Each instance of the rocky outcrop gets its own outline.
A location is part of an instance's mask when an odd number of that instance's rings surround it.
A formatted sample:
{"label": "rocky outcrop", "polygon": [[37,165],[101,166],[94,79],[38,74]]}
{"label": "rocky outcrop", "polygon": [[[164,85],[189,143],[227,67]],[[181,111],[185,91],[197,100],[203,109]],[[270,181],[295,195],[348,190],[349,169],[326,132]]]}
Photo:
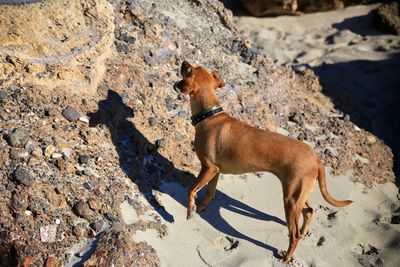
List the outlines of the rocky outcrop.
{"label": "rocky outcrop", "polygon": [[16,81],[21,84],[34,84],[66,91],[72,88],[76,91],[92,90],[102,76],[104,59],[108,54],[109,48],[112,43],[114,25],[112,19],[112,7],[106,0],[76,1],[56,1],[45,1],[32,4],[16,6],[0,5],[1,22],[0,27],[0,85],[6,86],[12,84]]}
{"label": "rocky outcrop", "polygon": [[374,19],[374,24],[375,22],[376,27],[385,32],[398,35],[400,34],[400,6],[398,2],[391,2],[393,3],[383,5],[378,8]]}
{"label": "rocky outcrop", "polygon": [[[8,261],[1,261],[0,266],[9,266],[14,263],[42,265],[46,262],[64,264],[77,255],[83,264],[82,252],[71,249],[73,245],[94,238],[100,238],[99,246],[86,265],[90,266],[94,262],[117,263],[133,259],[139,264],[158,264],[153,250],[143,244],[128,241],[125,231],[155,229],[161,237],[167,233],[166,221],[174,222],[174,211],[166,210],[156,197],[162,181],[175,181],[188,186],[200,167],[191,144],[194,132],[189,120],[190,112],[187,97],[176,93],[171,87],[179,78],[178,69],[183,60],[218,71],[227,85],[218,91],[224,109],[234,116],[262,128],[266,128],[298,138],[314,146],[321,158],[338,173],[354,168],[356,180],[369,186],[394,180],[391,150],[368,132],[358,129],[340,113],[322,93],[318,80],[310,71],[295,73],[292,69],[276,65],[267,57],[258,55],[257,50],[235,33],[231,14],[219,2],[203,0],[189,1],[90,1],[47,1],[26,6],[0,6],[1,27],[0,38],[3,45],[0,51],[0,132],[3,137],[0,141],[0,212],[0,251]],[[105,231],[124,222],[120,206],[124,201],[138,217],[118,233]],[[14,148],[8,137],[21,127],[25,132]],[[125,246],[138,255],[134,258],[125,257]],[[369,164],[354,160],[354,154],[368,159]],[[334,147],[335,151],[325,152],[327,147]],[[62,111],[73,111],[72,117]],[[113,240],[121,236],[121,242]]]}

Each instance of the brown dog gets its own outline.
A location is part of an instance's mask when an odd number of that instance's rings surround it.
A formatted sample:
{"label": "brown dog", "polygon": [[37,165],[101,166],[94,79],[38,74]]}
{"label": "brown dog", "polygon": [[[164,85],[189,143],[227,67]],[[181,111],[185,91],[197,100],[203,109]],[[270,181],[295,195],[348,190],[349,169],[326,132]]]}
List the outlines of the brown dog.
{"label": "brown dog", "polygon": [[[193,67],[186,61],[182,63],[181,72],[183,79],[175,84],[174,88],[181,93],[189,94],[192,114],[192,122],[195,126],[195,136],[194,145],[196,153],[201,163],[201,170],[196,180],[188,191],[187,219],[191,217],[195,204],[196,195],[201,188],[208,184],[205,197],[197,207],[197,211],[202,211],[214,197],[218,179],[220,173],[238,174],[247,172],[264,171],[272,172],[280,179],[283,189],[284,206],[290,241],[288,250],[284,257],[285,262],[290,261],[300,238],[306,233],[314,212],[307,201],[308,194],[312,191],[317,180],[324,199],[333,206],[340,207],[350,205],[352,201],[337,201],[330,196],[327,190],[324,166],[315,153],[308,145],[293,138],[269,131],[258,129],[236,119],[223,112],[215,91],[224,85],[215,72],[210,73],[202,67]],[[301,212],[304,218],[302,228],[298,227],[298,220]]]}

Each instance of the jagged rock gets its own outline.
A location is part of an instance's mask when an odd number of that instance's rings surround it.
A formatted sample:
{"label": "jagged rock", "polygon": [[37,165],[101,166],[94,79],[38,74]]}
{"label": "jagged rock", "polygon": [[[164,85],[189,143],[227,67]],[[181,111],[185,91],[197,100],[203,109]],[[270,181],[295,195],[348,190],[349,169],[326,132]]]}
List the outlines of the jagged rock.
{"label": "jagged rock", "polygon": [[391,2],[393,3],[385,4],[381,5],[377,10],[374,20],[376,27],[385,32],[398,35],[400,34],[400,4],[397,2]]}
{"label": "jagged rock", "polygon": [[33,183],[35,179],[33,175],[27,170],[21,166],[18,166],[11,175],[12,179],[23,185],[27,186],[31,186]]}
{"label": "jagged rock", "polygon": [[93,213],[90,208],[86,201],[81,200],[75,205],[74,210],[77,215],[88,220],[92,219]]}

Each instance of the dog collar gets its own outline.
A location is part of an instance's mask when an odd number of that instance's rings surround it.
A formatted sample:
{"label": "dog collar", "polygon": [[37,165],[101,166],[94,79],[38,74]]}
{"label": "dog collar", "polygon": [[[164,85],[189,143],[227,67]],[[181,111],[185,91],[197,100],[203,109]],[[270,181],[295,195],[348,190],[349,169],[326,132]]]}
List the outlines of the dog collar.
{"label": "dog collar", "polygon": [[201,112],[196,114],[191,117],[192,125],[194,126],[198,123],[206,119],[207,118],[217,114],[223,111],[223,109],[220,105],[216,105],[201,111]]}

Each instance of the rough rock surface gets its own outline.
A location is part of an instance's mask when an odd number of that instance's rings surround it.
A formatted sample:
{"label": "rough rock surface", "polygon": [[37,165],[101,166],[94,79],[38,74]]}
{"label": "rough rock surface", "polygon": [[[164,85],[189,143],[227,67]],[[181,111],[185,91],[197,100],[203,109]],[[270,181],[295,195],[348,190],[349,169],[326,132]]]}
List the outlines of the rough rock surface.
{"label": "rough rock surface", "polygon": [[[56,0],[21,6],[0,6],[1,29],[5,26],[9,31],[0,30],[0,42],[6,45],[0,48],[0,133],[5,137],[15,129],[24,126],[29,130],[30,138],[24,147],[29,153],[28,157],[10,158],[11,147],[4,138],[0,139],[0,250],[1,266],[25,265],[34,264],[38,267],[46,262],[68,263],[76,253],[72,251],[73,245],[100,236],[99,246],[87,266],[98,260],[130,266],[133,259],[139,265],[160,265],[154,251],[145,245],[130,242],[124,231],[101,233],[107,228],[123,222],[119,205],[126,200],[140,219],[124,228],[133,232],[150,228],[156,229],[161,237],[168,233],[164,221],[173,221],[173,215],[158,202],[157,193],[162,181],[176,181],[188,186],[200,167],[191,143],[194,132],[188,116],[183,118],[181,110],[190,113],[187,97],[176,94],[171,85],[179,79],[178,72],[181,62],[185,60],[219,71],[226,84],[218,93],[225,110],[234,116],[262,128],[282,132],[312,144],[325,163],[339,173],[355,167],[355,179],[369,186],[394,180],[391,150],[367,131],[354,131],[354,125],[335,109],[329,99],[322,94],[318,81],[310,70],[297,74],[289,68],[276,65],[267,57],[262,56],[237,34],[228,11],[219,2],[202,0],[190,1],[93,1],[60,1]],[[35,178],[29,187],[10,178],[18,165],[28,169]],[[62,110],[69,105],[90,118],[89,123],[82,121],[69,122],[62,115]],[[55,236],[40,237],[40,229],[56,229]],[[138,253],[136,257],[124,257],[124,245],[131,249],[128,253]],[[355,159],[355,154],[368,159],[369,165]],[[335,151],[325,153],[327,147],[334,147]],[[38,33],[32,37],[26,29]],[[121,236],[121,241],[114,241],[114,236]]]}
{"label": "rough rock surface", "polygon": [[385,4],[379,7],[375,16],[374,22],[377,27],[383,31],[388,33],[400,35],[400,6],[398,2],[393,2],[389,4]]}

